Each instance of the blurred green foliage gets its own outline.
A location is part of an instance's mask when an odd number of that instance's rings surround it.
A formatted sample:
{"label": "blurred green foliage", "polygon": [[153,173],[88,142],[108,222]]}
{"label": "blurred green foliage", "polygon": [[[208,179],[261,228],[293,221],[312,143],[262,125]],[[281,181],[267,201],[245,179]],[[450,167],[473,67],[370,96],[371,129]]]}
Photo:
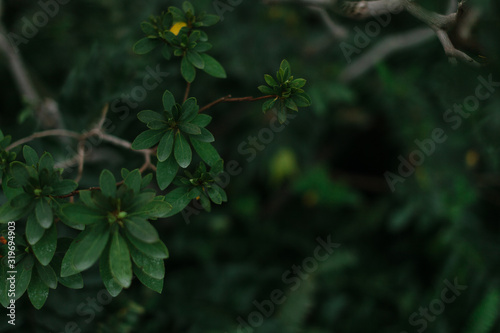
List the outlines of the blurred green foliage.
{"label": "blurred green foliage", "polygon": [[[209,110],[213,120],[209,126],[222,159],[237,161],[242,171],[227,181],[228,202],[209,213],[201,211],[186,223],[180,215],[155,224],[169,249],[163,293],[157,294],[133,280],[131,289],[112,300],[105,297],[97,266],[84,273],[85,290],[56,289],[42,310],[34,310],[26,299],[19,301],[16,328],[9,326],[1,309],[0,332],[71,332],[77,328],[84,332],[238,332],[239,316],[246,321],[278,288],[286,298],[254,332],[417,332],[424,324],[411,324],[408,318],[441,297],[445,279],[468,287],[434,319],[426,321],[428,332],[499,332],[500,227],[498,221],[500,198],[500,94],[497,90],[454,130],[443,118],[445,112],[475,93],[479,75],[500,81],[498,30],[499,3],[481,0],[483,11],[473,34],[489,64],[481,69],[449,65],[437,38],[392,55],[349,85],[337,79],[347,64],[338,45],[315,14],[298,5],[272,6],[245,0],[224,13],[224,20],[210,29],[213,56],[226,68],[227,80],[217,80],[201,73],[190,90],[202,106],[220,97],[258,95],[263,73],[272,72],[281,60],[287,57],[293,70],[307,78],[313,105],[288,122],[269,142],[258,136],[262,128],[270,128],[273,114],[262,115],[260,103],[220,104]],[[132,46],[141,37],[140,22],[178,2],[147,1],[88,0],[61,5],[60,12],[25,45],[18,46],[38,90],[58,101],[67,129],[86,130],[97,119],[104,104],[110,103],[111,133],[131,141],[145,128],[136,119],[138,111],[156,108],[165,88],[182,97],[186,85],[176,62],[166,63],[160,53],[148,57],[133,55]],[[0,68],[0,128],[16,140],[40,129],[37,120],[28,116],[21,125],[17,120],[24,107],[3,56]],[[434,128],[442,128],[448,137],[392,194],[383,176],[385,171],[397,172],[399,154],[405,158],[418,147],[413,141],[427,139]],[[135,169],[143,163],[136,155],[102,143],[92,148],[94,160],[87,164],[81,186],[96,186],[103,166],[118,174],[121,168]],[[342,244],[294,289],[282,276],[314,255],[318,237]],[[41,9],[36,2],[6,0],[3,19],[8,31],[21,32],[23,21]],[[142,100],[133,99],[133,90],[156,65],[170,74]],[[64,160],[74,153],[65,142],[49,138],[32,143],[37,152],[50,151],[56,160]],[[421,25],[407,14],[397,15],[374,41]],[[254,158],[241,153],[238,145],[249,142],[251,136],[259,141]],[[212,0],[195,2],[205,11],[216,14]],[[355,26],[363,27],[366,21],[339,20],[352,32]],[[420,2],[429,9],[440,10],[446,5],[428,0]],[[66,178],[77,175],[74,169]]]}

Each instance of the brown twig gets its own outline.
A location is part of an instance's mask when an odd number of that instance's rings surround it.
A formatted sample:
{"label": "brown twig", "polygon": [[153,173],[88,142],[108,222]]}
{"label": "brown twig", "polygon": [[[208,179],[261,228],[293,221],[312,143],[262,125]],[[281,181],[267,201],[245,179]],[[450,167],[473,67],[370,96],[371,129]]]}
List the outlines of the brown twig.
{"label": "brown twig", "polygon": [[8,39],[6,30],[1,21],[0,24],[0,52],[4,53],[9,63],[9,67],[20,94],[25,101],[34,109],[36,117],[44,128],[59,128],[62,123],[62,119],[60,115],[57,103],[52,98],[43,98],[38,94],[20,55],[19,51]]}
{"label": "brown twig", "polygon": [[88,190],[86,191],[100,190],[100,187],[91,187],[87,189],[77,190],[74,191],[65,195],[55,196],[50,196],[53,198],[63,199],[65,198],[72,197],[80,193],[80,191],[83,191]]}
{"label": "brown twig", "polygon": [[15,147],[29,142],[35,139],[40,138],[53,136],[57,136],[72,137],[77,139],[81,139],[82,134],[72,131],[61,129],[53,129],[35,133],[27,137],[14,142],[6,148],[6,152],[7,151]]}
{"label": "brown twig", "polygon": [[212,107],[213,106],[222,102],[236,102],[251,101],[255,101],[272,98],[279,98],[279,96],[275,95],[268,95],[264,96],[256,97],[251,96],[234,98],[229,95],[222,97],[208,104],[201,108],[200,107],[199,113],[200,113]]}
{"label": "brown twig", "polygon": [[188,98],[190,90],[191,84],[192,83],[188,82],[186,88],[183,101],[186,101]]}
{"label": "brown twig", "polygon": [[60,129],[47,130],[45,131],[35,133],[25,138],[16,141],[6,148],[7,151],[13,148],[31,141],[38,138],[57,136],[71,137],[78,140],[77,154],[69,160],[62,162],[63,165],[71,165],[74,163],[78,163],[78,173],[75,179],[77,182],[82,178],[85,160],[85,144],[87,139],[95,134],[104,141],[112,144],[144,155],[145,162],[140,169],[141,173],[150,168],[154,170],[155,166],[151,162],[150,155],[155,153],[155,149],[134,150],[131,143],[125,140],[109,134],[105,133],[102,127],[105,121],[108,109],[108,105],[105,105],[102,111],[101,117],[93,129],[87,132],[83,133]]}

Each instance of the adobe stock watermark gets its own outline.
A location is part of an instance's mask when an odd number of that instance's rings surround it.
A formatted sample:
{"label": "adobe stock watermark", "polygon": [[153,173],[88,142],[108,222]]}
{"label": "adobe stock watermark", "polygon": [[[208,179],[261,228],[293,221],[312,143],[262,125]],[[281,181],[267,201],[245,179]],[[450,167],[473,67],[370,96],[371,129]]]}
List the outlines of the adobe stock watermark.
{"label": "adobe stock watermark", "polygon": [[8,324],[15,326],[16,324],[16,301],[15,297],[16,291],[16,258],[15,251],[16,245],[15,241],[16,235],[16,221],[9,221],[7,225],[7,240],[3,237],[0,238],[0,242],[5,245],[7,245],[7,278],[7,296],[9,303],[6,308],[7,310]]}
{"label": "adobe stock watermark", "polygon": [[244,1],[242,0],[216,0],[212,3],[217,16],[219,16],[221,23],[224,19],[224,13],[228,11],[231,12]]}
{"label": "adobe stock watermark", "polygon": [[[110,105],[110,111],[118,114],[118,118],[123,121],[130,116],[132,110],[138,107],[140,102],[144,101],[147,97],[149,93],[159,87],[161,83],[163,83],[165,78],[169,76],[169,72],[162,71],[159,64],[154,68],[148,65],[145,70],[147,74],[142,79],[142,84],[134,86],[128,93],[123,93],[120,98],[113,100]],[[83,156],[88,156],[91,152],[93,148],[99,146],[103,141],[99,135],[88,136],[88,138],[84,143]],[[110,134],[114,132],[116,127],[110,119],[106,118],[102,127],[103,131]],[[72,157],[77,156],[78,154],[74,147],[68,145],[66,147],[67,155],[66,153],[67,160],[72,160]],[[72,163],[64,166],[65,168],[65,172],[71,172],[73,167],[79,164],[76,160]],[[82,134],[86,134],[85,130]]]}
{"label": "adobe stock watermark", "polygon": [[41,8],[30,17],[25,16],[21,18],[22,25],[20,34],[9,32],[7,36],[15,52],[19,52],[18,46],[22,44],[26,44],[38,34],[40,30],[47,25],[50,19],[55,17],[59,13],[61,4],[62,5],[68,4],[71,0],[41,0],[36,3]]}
{"label": "adobe stock watermark", "polygon": [[[387,183],[392,192],[395,192],[397,183],[404,183],[407,178],[413,175],[417,167],[423,164],[427,158],[433,155],[438,145],[444,143],[448,138],[444,129],[438,127],[433,129],[428,137],[421,140],[416,139],[414,142],[417,148],[410,152],[407,159],[401,155],[397,156],[400,163],[397,169],[397,174],[389,171],[384,172],[384,176]],[[455,103],[452,108],[446,110],[443,114],[443,119],[446,124],[450,124],[450,128],[455,131],[459,129],[464,119],[469,118],[471,114],[478,110],[481,102],[490,98],[500,86],[500,82],[493,81],[492,73],[487,79],[482,76],[478,76],[479,83],[476,87],[474,94],[465,97],[461,104]]]}
{"label": "adobe stock watermark", "polygon": [[[274,108],[274,115],[270,121],[268,126],[260,129],[256,135],[250,135],[238,145],[237,150],[240,155],[246,157],[245,159],[247,163],[253,162],[257,156],[258,152],[263,151],[275,138],[276,134],[282,132],[291,121],[297,117],[297,113],[288,113],[285,122],[281,124],[279,124],[276,110]],[[216,184],[223,189],[227,187],[231,181],[232,177],[235,177],[243,172],[243,168],[239,162],[235,160],[231,160],[225,163],[225,170],[220,174]],[[196,199],[191,201],[189,205],[180,212],[186,224],[190,224],[190,219],[192,215],[197,215],[204,210],[200,202]]]}
{"label": "adobe stock watermark", "polygon": [[[104,307],[113,301],[113,297],[106,289],[102,289],[97,293],[96,297],[87,297],[86,300],[79,303],[76,308],[76,312],[78,316],[85,318],[83,323],[88,324],[94,320],[97,314],[103,311]],[[65,330],[59,333],[81,333],[82,330],[76,321],[70,321],[65,324],[64,329]]]}
{"label": "adobe stock watermark", "polygon": [[[360,28],[358,26],[354,27],[355,34],[353,38],[353,44],[345,42],[341,42],[339,46],[348,64],[352,62],[351,56],[354,54],[360,54],[362,50],[369,46],[373,38],[376,38],[380,33],[382,29],[389,25],[392,19],[392,15],[400,13],[404,8],[396,2],[390,2],[388,6],[388,11],[381,13],[374,11],[369,8],[369,13],[374,19],[368,22],[364,26],[364,31]],[[358,6],[368,6],[364,3]]]}
{"label": "adobe stock watermark", "polygon": [[[468,286],[459,284],[457,278],[455,277],[453,284],[447,280],[443,281],[446,287],[442,289],[439,297],[432,300],[427,307],[420,307],[417,312],[413,312],[409,317],[409,324],[414,327],[416,327],[416,333],[422,333],[427,329],[429,321],[431,323],[435,321],[437,317],[443,313],[447,305],[452,303],[461,295],[462,291],[466,290]],[[399,333],[409,333],[406,331],[402,331]]]}
{"label": "adobe stock watermark", "polygon": [[315,249],[312,256],[305,258],[300,265],[292,265],[290,269],[283,272],[281,278],[286,287],[281,289],[275,289],[270,292],[268,298],[260,301],[255,300],[251,303],[255,306],[255,310],[244,317],[239,316],[236,319],[239,325],[235,333],[252,333],[257,328],[263,325],[264,321],[275,313],[277,307],[287,301],[286,291],[293,292],[300,288],[303,281],[309,278],[310,275],[318,269],[320,263],[328,260],[335,250],[341,246],[341,244],[331,242],[331,235],[328,235],[325,241],[320,237],[315,238],[318,244]]}

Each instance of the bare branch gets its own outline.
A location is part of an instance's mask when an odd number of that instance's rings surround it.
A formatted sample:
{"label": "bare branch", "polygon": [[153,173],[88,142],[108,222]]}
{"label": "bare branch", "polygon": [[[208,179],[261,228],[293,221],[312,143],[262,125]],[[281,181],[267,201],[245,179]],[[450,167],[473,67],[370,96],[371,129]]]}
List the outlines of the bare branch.
{"label": "bare branch", "polygon": [[250,101],[254,101],[272,98],[276,98],[279,96],[273,95],[269,95],[257,97],[248,96],[246,97],[232,98],[230,94],[226,96],[222,97],[206,105],[199,110],[199,114],[200,113],[213,106],[222,102],[235,102]]}
{"label": "bare branch", "polygon": [[390,54],[409,48],[429,40],[434,36],[434,32],[429,28],[425,27],[412,30],[412,31],[395,35],[388,36],[381,41],[368,52],[359,57],[343,70],[340,76],[340,80],[344,82],[350,82],[363,74],[373,66]]}
{"label": "bare branch", "polygon": [[[463,52],[455,48],[450,39],[447,31],[457,24],[456,0],[451,0],[448,10],[454,12],[445,16],[428,10],[419,5],[416,1],[410,0],[384,0],[362,1],[343,1],[339,2],[335,0],[325,1],[297,0],[297,2],[310,6],[312,2],[320,3],[324,6],[331,6],[337,14],[356,19],[365,19],[371,17],[387,14],[396,14],[405,11],[428,26],[433,30],[443,46],[446,55],[450,58],[450,62],[455,63],[457,59],[471,65],[479,66],[480,64]],[[411,41],[403,41],[402,47],[391,46],[393,50],[404,48],[420,43],[428,33],[409,33],[415,39]],[[337,27],[331,27],[332,20],[327,16],[325,17],[326,12],[320,12],[324,21],[325,21],[334,35],[337,36]],[[390,54],[378,48],[372,53],[381,60],[380,56]],[[292,2],[288,0],[267,0],[266,3],[277,3]],[[363,64],[368,64],[366,57],[363,57]],[[388,43],[392,44],[391,40],[384,40],[384,43]],[[463,2],[460,2],[458,10],[463,6]],[[363,71],[367,68],[364,67],[357,71]],[[358,74],[353,75],[347,75],[347,77],[354,77]],[[402,35],[398,36],[395,37],[398,41]]]}
{"label": "bare branch", "polygon": [[79,133],[67,130],[61,129],[55,129],[53,130],[49,130],[35,133],[27,137],[14,142],[6,148],[6,151],[10,150],[15,147],[29,142],[35,139],[40,138],[53,136],[68,137],[72,137],[78,139],[80,139],[81,135]]}
{"label": "bare branch", "polygon": [[320,7],[314,6],[309,6],[308,8],[315,12],[317,12],[320,17],[326,25],[328,28],[332,36],[336,39],[343,39],[347,38],[348,34],[349,34],[346,28],[334,22],[328,14],[326,10]]}
{"label": "bare branch", "polygon": [[9,63],[10,70],[22,97],[28,104],[34,108],[36,115],[43,128],[60,128],[62,122],[57,103],[53,99],[47,98],[41,98],[36,91],[19,53],[10,42],[7,37],[8,35],[5,28],[0,21],[0,51],[4,53]]}

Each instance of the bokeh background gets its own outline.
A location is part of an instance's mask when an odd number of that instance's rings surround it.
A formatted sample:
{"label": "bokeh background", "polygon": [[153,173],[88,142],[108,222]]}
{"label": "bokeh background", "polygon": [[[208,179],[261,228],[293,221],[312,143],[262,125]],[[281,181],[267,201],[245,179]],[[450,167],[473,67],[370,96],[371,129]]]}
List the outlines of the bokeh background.
{"label": "bokeh background", "polygon": [[[500,332],[500,173],[500,87],[455,129],[442,118],[446,111],[475,93],[479,75],[500,82],[499,4],[495,1],[469,2],[482,12],[469,41],[461,44],[463,50],[486,65],[481,68],[450,65],[437,38],[389,55],[358,77],[347,82],[338,79],[349,65],[339,45],[317,13],[300,4],[270,5],[259,1],[241,0],[223,13],[223,21],[207,30],[214,47],[210,53],[224,65],[229,78],[220,80],[199,72],[190,92],[202,106],[224,95],[258,96],[264,73],[274,74],[282,59],[288,59],[296,77],[304,77],[314,105],[302,110],[251,159],[237,148],[270,126],[274,114],[262,114],[260,102],[220,104],[207,112],[215,118],[209,128],[216,138],[215,146],[226,161],[237,160],[243,171],[230,179],[226,189],[230,201],[208,213],[202,212],[186,220],[180,215],[155,223],[170,252],[163,293],[159,295],[137,283],[110,302],[91,304],[104,287],[96,267],[84,272],[85,288],[72,291],[61,286],[51,291],[43,310],[34,310],[25,295],[18,303],[17,327],[8,326],[4,315],[0,321],[0,332],[211,332],[297,332],[317,333],[378,332],[382,333],[417,332],[463,333]],[[90,0],[68,2],[29,42],[18,47],[39,94],[57,100],[65,128],[82,131],[94,124],[106,102],[116,106],[107,114],[115,135],[131,141],[146,128],[135,117],[140,110],[160,108],[162,91],[169,88],[179,100],[186,89],[179,70],[179,59],[166,62],[158,51],[142,57],[132,53],[132,44],[142,37],[140,22],[180,1]],[[23,104],[5,57],[0,55],[0,129],[17,140],[41,129],[40,120]],[[91,149],[81,186],[95,186],[102,167],[118,174],[121,167],[136,168],[142,164],[141,156],[103,143]],[[387,171],[397,174],[400,156],[406,159],[417,147],[414,141],[428,139],[435,128],[442,128],[448,138],[392,192],[383,175]],[[2,21],[7,31],[20,33],[24,17],[29,19],[42,7],[35,1],[5,0]],[[169,74],[160,85],[132,107],[122,101],[145,77],[148,67],[158,66]],[[423,26],[406,13],[393,16],[390,25],[382,29],[358,55],[362,56],[385,37]],[[314,256],[318,237],[341,245],[307,274],[294,277],[286,273]],[[32,142],[37,151],[49,150],[59,162],[73,156],[74,144],[51,138]],[[443,310],[438,307],[446,280],[468,286]],[[287,298],[266,316],[255,304],[267,304],[276,288]],[[354,45],[355,27],[364,30],[367,22],[335,18],[350,33],[345,42]],[[194,1],[196,7],[216,14],[214,3],[232,3],[225,1]],[[448,1],[422,1],[424,7],[443,12]],[[430,306],[434,308],[427,319],[419,311]],[[240,325],[239,317],[254,327]]]}

